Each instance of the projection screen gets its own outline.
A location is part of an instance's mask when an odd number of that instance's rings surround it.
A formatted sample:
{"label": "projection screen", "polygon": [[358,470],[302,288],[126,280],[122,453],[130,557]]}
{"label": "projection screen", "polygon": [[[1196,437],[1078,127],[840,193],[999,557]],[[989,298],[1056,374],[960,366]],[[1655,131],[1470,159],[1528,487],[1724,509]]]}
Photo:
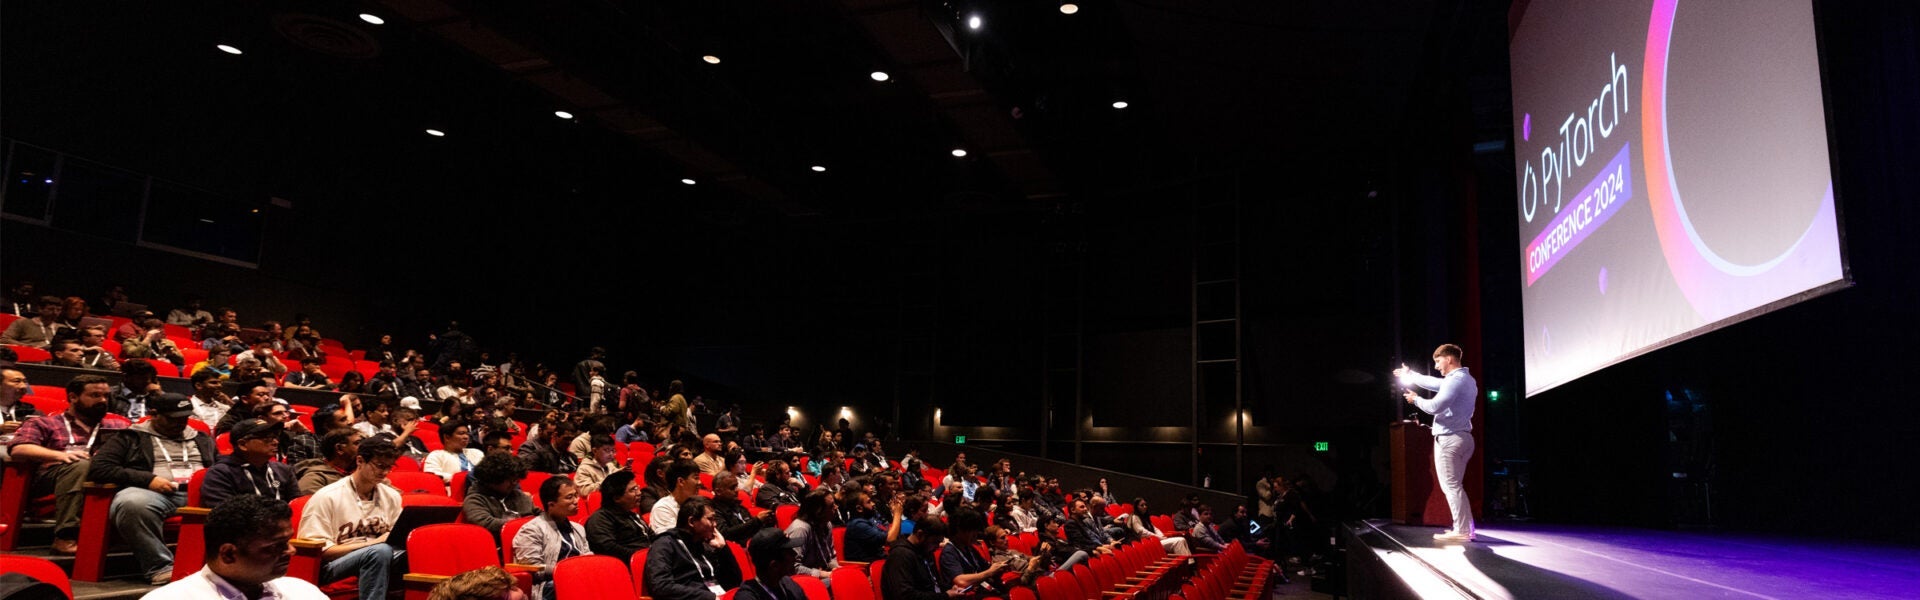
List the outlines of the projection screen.
{"label": "projection screen", "polygon": [[1522,13],[1511,43],[1515,159],[1527,391],[1537,393],[1635,356],[1848,285],[1832,179],[1813,6],[1806,0],[1652,0],[1604,2],[1534,0],[1515,4]]}

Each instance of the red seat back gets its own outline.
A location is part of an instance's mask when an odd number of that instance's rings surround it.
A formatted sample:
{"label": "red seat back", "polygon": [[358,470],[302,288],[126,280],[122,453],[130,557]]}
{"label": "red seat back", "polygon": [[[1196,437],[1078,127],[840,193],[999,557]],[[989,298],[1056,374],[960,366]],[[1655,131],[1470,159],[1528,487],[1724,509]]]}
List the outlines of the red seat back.
{"label": "red seat back", "polygon": [[449,497],[447,487],[442,479],[437,475],[420,472],[405,472],[396,470],[389,473],[388,482],[405,494],[428,494]]}
{"label": "red seat back", "polygon": [[18,345],[8,345],[7,347],[13,350],[16,354],[17,362],[24,363],[43,362],[49,360],[52,356],[50,352],[42,349]]}
{"label": "red seat back", "polygon": [[464,501],[467,494],[468,472],[462,471],[454,474],[450,482],[451,497]]}
{"label": "red seat back", "polygon": [[884,576],[886,559],[882,558],[873,562],[870,566],[870,580],[874,599],[883,597],[882,590],[882,580]]}
{"label": "red seat back", "polygon": [[489,566],[497,566],[501,564],[489,545],[495,543],[489,531],[477,525],[465,524],[433,524],[414,529],[406,541],[408,552],[408,569],[414,573],[450,576]]}
{"label": "red seat back", "polygon": [[564,559],[554,566],[553,581],[555,597],[571,600],[632,600],[636,595],[629,576],[628,565],[615,557],[599,555],[586,555]]}
{"label": "red seat back", "polygon": [[833,600],[874,600],[872,584],[864,570],[860,567],[844,566],[833,571],[830,578]]}
{"label": "red seat back", "polygon": [[1055,573],[1044,577],[1040,577],[1035,580],[1035,585],[1040,600],[1077,600],[1066,589],[1061,579],[1062,575]]}
{"label": "red seat back", "polygon": [[201,492],[203,487],[203,483],[209,470],[203,468],[194,472],[188,484],[188,489],[187,506],[201,507]]}
{"label": "red seat back", "polygon": [[783,531],[792,523],[799,509],[799,505],[779,505],[775,510],[777,525]]}
{"label": "red seat back", "polygon": [[423,472],[422,466],[416,461],[412,457],[403,455],[396,460],[393,472]]}
{"label": "red seat back", "polygon": [[73,598],[72,584],[68,575],[59,565],[43,558],[11,554],[0,554],[0,573],[18,573],[58,587],[69,599]]}
{"label": "red seat back", "polygon": [[806,593],[807,600],[834,600],[825,584],[815,577],[810,575],[794,575],[790,578]]}
{"label": "red seat back", "polygon": [[541,485],[552,476],[552,474],[538,471],[529,471],[526,478],[521,481],[520,486],[522,490],[527,492],[544,509],[544,502],[541,502],[539,493]]}
{"label": "red seat back", "polygon": [[513,563],[513,554],[512,541],[522,527],[536,517],[528,516],[508,521],[502,527],[499,546],[502,558],[502,564]]}
{"label": "red seat back", "polygon": [[648,595],[644,583],[644,575],[649,549],[643,546],[630,557],[631,586],[635,595],[643,597]]}
{"label": "red seat back", "polygon": [[728,546],[741,570],[742,574],[743,580],[751,580],[757,576],[757,572],[752,562],[746,552],[743,546],[736,542],[728,542]]}

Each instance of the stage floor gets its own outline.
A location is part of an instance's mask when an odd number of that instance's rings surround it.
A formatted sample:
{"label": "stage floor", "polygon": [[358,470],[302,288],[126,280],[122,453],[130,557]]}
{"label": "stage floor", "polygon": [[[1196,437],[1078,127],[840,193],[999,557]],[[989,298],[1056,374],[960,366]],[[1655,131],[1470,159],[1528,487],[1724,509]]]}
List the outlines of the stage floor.
{"label": "stage floor", "polygon": [[[1502,598],[1920,598],[1920,548],[1837,541],[1708,532],[1665,531],[1645,529],[1502,523],[1479,529],[1475,543],[1437,545],[1431,537],[1439,528],[1394,525],[1380,519],[1359,525],[1376,530],[1415,560],[1388,560],[1414,590],[1489,599]],[[1375,542],[1375,551],[1389,553]]]}

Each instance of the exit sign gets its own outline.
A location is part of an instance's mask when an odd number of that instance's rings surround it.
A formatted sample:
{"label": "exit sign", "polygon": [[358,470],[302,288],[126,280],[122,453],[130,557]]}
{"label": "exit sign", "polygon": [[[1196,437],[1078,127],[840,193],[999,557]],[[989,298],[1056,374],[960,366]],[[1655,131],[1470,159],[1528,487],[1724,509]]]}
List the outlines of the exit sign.
{"label": "exit sign", "polygon": [[954,444],[965,444],[968,438],[964,435],[955,435],[954,438]]}
{"label": "exit sign", "polygon": [[1315,452],[1327,452],[1330,448],[1330,443],[1325,441],[1317,441],[1312,445]]}

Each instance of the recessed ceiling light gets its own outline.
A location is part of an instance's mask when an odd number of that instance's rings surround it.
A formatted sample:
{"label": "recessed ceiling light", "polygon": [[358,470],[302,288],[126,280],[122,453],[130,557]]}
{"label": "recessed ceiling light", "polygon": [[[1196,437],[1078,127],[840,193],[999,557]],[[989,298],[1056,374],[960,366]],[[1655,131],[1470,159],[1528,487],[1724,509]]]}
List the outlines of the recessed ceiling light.
{"label": "recessed ceiling light", "polygon": [[816,165],[811,167],[812,172],[824,172],[827,170],[825,166]]}
{"label": "recessed ceiling light", "polygon": [[718,56],[712,55],[706,55],[702,57],[703,61],[709,64],[720,64],[721,60]]}
{"label": "recessed ceiling light", "polygon": [[251,213],[256,214],[260,212],[259,209],[256,208],[251,210]]}
{"label": "recessed ceiling light", "polygon": [[695,185],[696,181],[690,178],[684,178],[679,181],[686,185]]}
{"label": "recessed ceiling light", "polygon": [[567,111],[562,110],[558,110],[554,112],[555,116],[562,119],[566,119],[570,120],[574,118],[573,114]]}
{"label": "recessed ceiling light", "polygon": [[1071,15],[1078,12],[1079,8],[1076,4],[1069,2],[1060,5],[1059,9],[1061,13]]}
{"label": "recessed ceiling light", "polygon": [[224,44],[215,46],[221,51],[229,54],[236,55],[242,54],[241,50],[233,46]]}
{"label": "recessed ceiling light", "polygon": [[1123,109],[1128,108],[1129,104],[1125,101],[1116,101],[1112,103],[1112,107],[1116,109]]}
{"label": "recessed ceiling light", "polygon": [[884,82],[890,80],[890,75],[883,71],[875,71],[870,74],[871,79],[877,82]]}
{"label": "recessed ceiling light", "polygon": [[983,25],[983,21],[981,17],[977,15],[970,15],[967,20],[967,25],[970,30],[980,30]]}
{"label": "recessed ceiling light", "polygon": [[365,22],[374,25],[382,25],[386,22],[380,17],[372,14],[362,13],[358,17]]}
{"label": "recessed ceiling light", "polygon": [[956,148],[951,151],[952,156],[957,157],[963,157],[967,156],[968,152],[964,149]]}
{"label": "recessed ceiling light", "polygon": [[443,131],[435,129],[426,129],[425,132],[429,135],[436,137],[443,137],[446,135]]}

